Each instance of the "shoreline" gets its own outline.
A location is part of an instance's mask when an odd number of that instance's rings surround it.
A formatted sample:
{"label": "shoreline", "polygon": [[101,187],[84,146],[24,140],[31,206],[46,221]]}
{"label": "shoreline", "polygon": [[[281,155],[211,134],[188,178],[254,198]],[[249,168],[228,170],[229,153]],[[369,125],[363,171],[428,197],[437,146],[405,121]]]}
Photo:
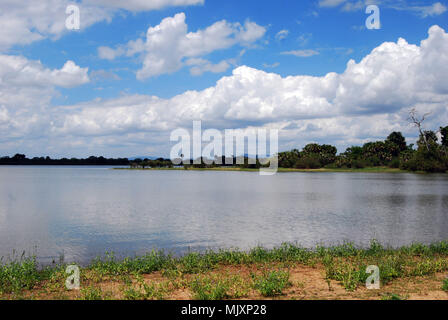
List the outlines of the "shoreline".
{"label": "shoreline", "polygon": [[[353,173],[399,173],[422,174],[431,174],[426,172],[421,171],[417,171],[413,172],[396,168],[382,167],[369,167],[365,168],[357,169],[346,168],[348,169],[340,168],[303,169],[285,168],[279,168],[277,172],[282,173],[292,172],[305,173],[336,173],[340,172]],[[234,167],[201,168],[193,168],[191,167],[186,169],[182,167],[176,168],[111,168],[114,170],[125,170],[148,171],[218,171],[241,172],[259,172],[259,169],[242,168]]]}
{"label": "shoreline", "polygon": [[[86,267],[80,267],[80,290],[66,290],[65,281],[69,275],[65,273],[67,265],[61,264],[39,269],[34,257],[0,265],[0,299],[18,299],[57,300],[74,299],[101,300],[105,299],[120,300],[197,300],[280,299],[284,300],[297,299],[368,299],[448,299],[448,240],[427,245],[417,243],[395,249],[382,246],[373,240],[369,248],[359,248],[349,243],[337,246],[309,249],[293,244],[287,244],[271,249],[256,247],[248,251],[232,250],[209,251],[204,253],[191,252],[179,257],[174,257],[161,251],[153,251],[141,256],[119,260],[111,254],[95,259]],[[366,290],[366,266],[377,265],[380,271],[380,290]]]}

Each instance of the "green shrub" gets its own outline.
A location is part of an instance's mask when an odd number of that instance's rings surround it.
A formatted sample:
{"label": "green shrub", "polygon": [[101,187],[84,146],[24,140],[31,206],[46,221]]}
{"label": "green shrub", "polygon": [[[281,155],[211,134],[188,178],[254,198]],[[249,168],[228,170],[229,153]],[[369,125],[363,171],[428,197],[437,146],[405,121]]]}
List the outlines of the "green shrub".
{"label": "green shrub", "polygon": [[366,167],[367,166],[366,161],[362,160],[353,160],[351,163],[351,168],[361,169]]}
{"label": "green shrub", "polygon": [[199,300],[221,300],[229,297],[228,291],[229,289],[229,284],[225,281],[218,279],[214,279],[205,277],[203,278],[198,278],[193,281],[190,286],[194,294],[194,299]]}
{"label": "green shrub", "polygon": [[81,289],[81,295],[80,299],[83,300],[103,300],[103,294],[101,290],[101,289],[93,287],[89,287]]}
{"label": "green shrub", "polygon": [[448,278],[443,280],[441,289],[444,291],[448,292]]}
{"label": "green shrub", "polygon": [[322,168],[322,164],[319,159],[318,157],[306,156],[297,160],[297,161],[295,164],[295,168],[298,169],[315,169]]}
{"label": "green shrub", "polygon": [[400,160],[397,158],[393,158],[391,162],[390,162],[388,166],[391,168],[399,168],[400,166]]}
{"label": "green shrub", "polygon": [[39,282],[50,277],[52,272],[50,269],[38,270],[38,266],[35,257],[26,257],[22,256],[18,261],[14,261],[1,265],[0,266],[0,293],[16,293],[22,290],[31,289]]}
{"label": "green shrub", "polygon": [[114,253],[107,252],[104,258],[96,258],[93,262],[90,267],[94,270],[103,275],[121,275],[134,272],[147,274],[167,268],[174,266],[174,260],[170,255],[166,255],[161,251],[153,251],[142,256],[131,258],[126,258],[122,260],[116,260]]}
{"label": "green shrub", "polygon": [[284,271],[280,270],[281,271],[273,271],[265,273],[261,276],[257,276],[253,274],[252,275],[254,282],[254,288],[258,290],[262,295],[266,297],[270,297],[283,294],[283,290],[290,285],[289,278],[289,272]]}
{"label": "green shrub", "polygon": [[138,277],[137,278],[138,285],[137,288],[133,287],[132,284],[128,284],[127,288],[124,291],[124,298],[127,300],[161,300],[165,299],[165,298],[168,293],[168,289],[163,282],[160,284],[146,283],[142,278]]}
{"label": "green shrub", "polygon": [[393,294],[393,293],[391,294],[386,294],[382,296],[382,300],[403,300],[405,299],[397,294]]}

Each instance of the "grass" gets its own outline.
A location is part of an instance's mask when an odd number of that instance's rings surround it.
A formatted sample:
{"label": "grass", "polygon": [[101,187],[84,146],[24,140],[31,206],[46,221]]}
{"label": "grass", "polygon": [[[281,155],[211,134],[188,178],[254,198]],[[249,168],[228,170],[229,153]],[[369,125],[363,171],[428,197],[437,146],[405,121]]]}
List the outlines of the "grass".
{"label": "grass", "polygon": [[60,267],[47,267],[42,269],[38,269],[38,265],[35,257],[28,257],[23,253],[19,259],[0,264],[0,295],[12,293],[20,293],[21,291],[34,288],[40,281],[47,280],[60,270]]}
{"label": "grass", "polygon": [[191,282],[190,286],[194,295],[194,299],[201,300],[222,300],[230,297],[229,290],[229,283],[226,281],[219,278],[203,277],[199,277]]}
{"label": "grass", "polygon": [[126,287],[124,289],[124,298],[127,300],[164,300],[167,295],[170,291],[168,284],[164,282],[162,283],[146,283],[141,276],[137,274],[136,277],[137,287],[133,286],[132,282],[128,282]]}
{"label": "grass", "polygon": [[280,270],[278,271],[274,271],[266,272],[262,275],[258,276],[254,274],[252,275],[254,282],[254,287],[265,297],[272,297],[283,294],[283,290],[287,287],[291,285],[289,278],[289,272]]}
{"label": "grass", "polygon": [[448,292],[448,279],[444,279],[442,282],[442,286],[441,289],[446,292]]}
{"label": "grass", "polygon": [[404,300],[406,299],[397,294],[391,293],[392,294],[387,294],[383,295],[381,300]]}
{"label": "grass", "polygon": [[81,289],[81,295],[80,299],[83,300],[103,300],[103,293],[101,289],[89,286],[89,287]]}
{"label": "grass", "polygon": [[[192,252],[180,257],[176,257],[161,251],[153,251],[141,256],[118,259],[111,253],[96,259],[88,266],[81,269],[81,290],[77,292],[67,291],[65,287],[65,266],[61,264],[40,268],[34,257],[22,257],[13,261],[0,263],[0,299],[15,299],[34,296],[63,297],[92,300],[111,298],[138,300],[158,300],[176,298],[176,293],[183,292],[184,296],[201,300],[238,299],[248,297],[272,297],[281,296],[295,291],[300,292],[305,291],[302,284],[298,289],[292,283],[299,283],[290,279],[290,271],[299,266],[322,270],[322,281],[327,292],[335,292],[339,285],[346,293],[352,293],[365,288],[366,279],[371,275],[366,272],[367,266],[374,265],[379,267],[381,286],[394,285],[399,280],[423,278],[448,272],[448,240],[430,245],[415,244],[395,249],[385,247],[374,240],[368,248],[361,248],[349,243],[328,247],[319,246],[313,249],[304,248],[295,244],[285,244],[271,249],[256,247],[248,251],[230,250],[207,251],[202,253]],[[102,290],[103,285],[109,285],[115,292],[106,295]],[[445,279],[438,289],[448,292],[448,279]]]}

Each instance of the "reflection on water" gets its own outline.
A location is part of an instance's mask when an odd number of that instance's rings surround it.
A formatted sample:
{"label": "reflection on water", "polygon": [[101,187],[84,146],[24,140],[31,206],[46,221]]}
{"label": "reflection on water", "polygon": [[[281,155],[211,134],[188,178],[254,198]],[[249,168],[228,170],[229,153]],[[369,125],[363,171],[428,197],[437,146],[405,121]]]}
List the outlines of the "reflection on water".
{"label": "reflection on water", "polygon": [[119,256],[138,254],[156,248],[163,248],[177,253],[192,249],[239,247],[243,250],[256,245],[272,246],[287,242],[296,242],[309,247],[319,244],[334,244],[349,240],[360,245],[367,245],[371,239],[378,239],[381,243],[397,246],[417,241],[425,243],[448,239],[448,175],[383,174],[379,173],[282,173],[268,177],[249,172],[149,171],[112,170],[103,167],[0,167],[0,256],[8,256],[15,250],[36,253],[43,263],[64,254],[67,261],[87,262],[94,257],[114,250]]}

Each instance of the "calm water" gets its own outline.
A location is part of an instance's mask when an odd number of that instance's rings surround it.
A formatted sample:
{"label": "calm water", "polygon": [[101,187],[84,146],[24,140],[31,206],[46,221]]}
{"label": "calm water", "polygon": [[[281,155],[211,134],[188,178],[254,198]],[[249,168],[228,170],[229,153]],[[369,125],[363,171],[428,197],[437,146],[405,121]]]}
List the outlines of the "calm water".
{"label": "calm water", "polygon": [[112,170],[104,167],[4,167],[0,169],[0,256],[10,256],[14,250],[24,250],[37,255],[42,262],[49,262],[63,253],[67,262],[75,261],[85,263],[107,251],[113,251],[121,256],[139,254],[157,247],[178,253],[193,249],[238,247],[244,249],[259,245],[270,247],[286,242],[297,242],[305,246],[352,241],[360,245],[367,245],[372,238],[395,247],[417,241],[425,243],[448,239],[448,175],[434,175],[355,173],[280,173],[269,178],[250,172],[143,171]]}

